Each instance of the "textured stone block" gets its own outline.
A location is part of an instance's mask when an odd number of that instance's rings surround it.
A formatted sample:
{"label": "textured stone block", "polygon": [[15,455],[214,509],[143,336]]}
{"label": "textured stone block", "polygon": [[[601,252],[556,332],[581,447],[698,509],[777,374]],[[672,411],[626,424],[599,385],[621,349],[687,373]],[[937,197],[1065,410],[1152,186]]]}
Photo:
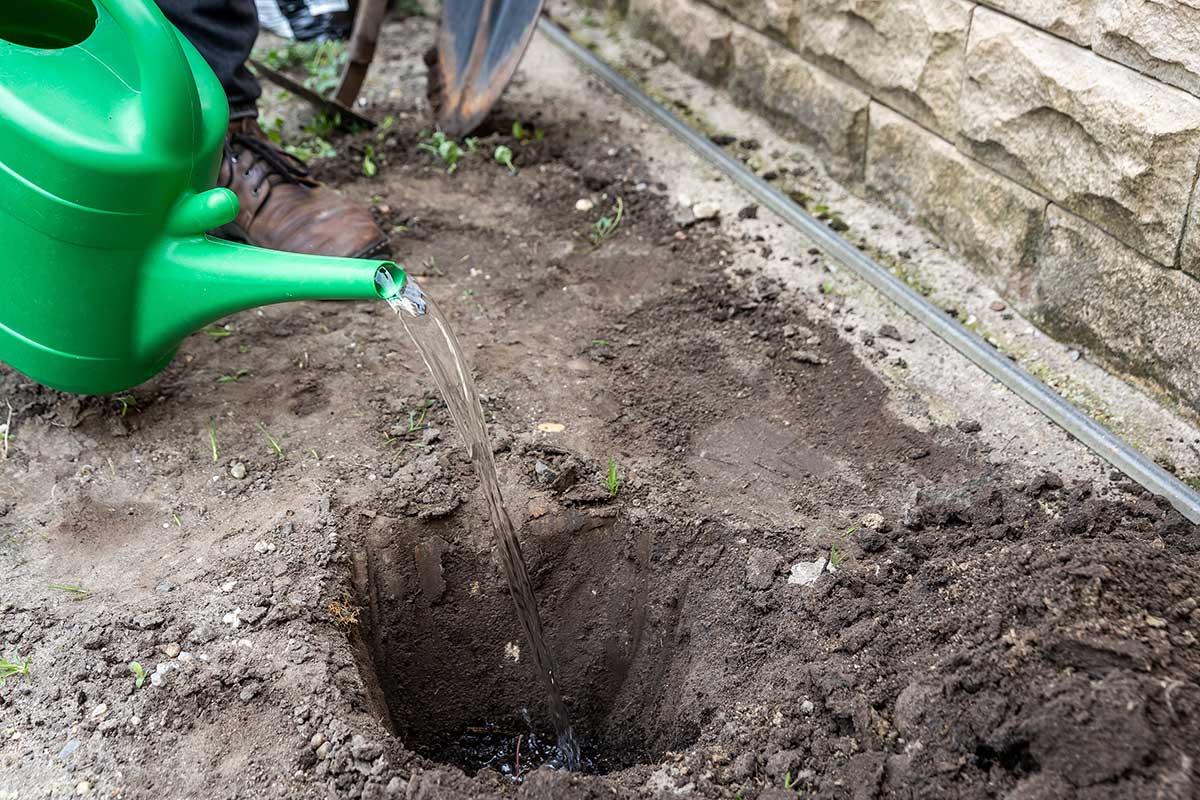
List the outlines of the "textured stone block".
{"label": "textured stone block", "polygon": [[1200,309],[1200,282],[1179,270],[1164,268],[1138,254],[1090,224],[1052,205],[1047,211],[1046,228],[1035,264],[1030,312],[1049,332],[1097,353],[1120,369],[1158,381],[1191,407],[1200,412]]}
{"label": "textured stone block", "polygon": [[1105,0],[982,0],[984,4],[1018,18],[1038,28],[1048,31],[1082,45],[1090,46],[1094,37],[1097,3]]}
{"label": "textured stone block", "polygon": [[971,17],[972,3],[956,0],[795,0],[788,38],[794,48],[805,57],[925,125],[947,136],[953,136],[962,71],[963,55]]}
{"label": "textured stone block", "polygon": [[1075,212],[1164,265],[1173,265],[1200,153],[1200,100],[1002,15],[981,8],[975,13],[961,99],[960,146],[976,159]]}
{"label": "textured stone block", "polygon": [[701,4],[679,0],[629,0],[628,17],[636,33],[660,47],[678,65],[710,82],[722,84],[728,76],[732,54],[730,42],[734,25],[720,13]]}
{"label": "textured stone block", "polygon": [[951,144],[883,106],[873,102],[870,113],[870,129],[866,173],[867,190],[906,217],[935,232],[953,251],[970,259],[995,279],[995,284],[1016,287],[1023,272],[1029,269],[1042,226],[1046,200],[961,154]]}
{"label": "textured stone block", "polygon": [[785,136],[814,148],[818,154],[828,159],[831,174],[853,183],[861,182],[865,153],[870,97],[831,76],[785,48],[756,33],[738,28],[732,36],[733,58],[729,84],[735,100],[767,116]]}
{"label": "textured stone block", "polygon": [[797,12],[798,3],[793,0],[709,0],[710,4],[723,10],[736,20],[758,31],[780,38],[787,36],[790,26]]}
{"label": "textured stone block", "polygon": [[1093,48],[1099,53],[1187,91],[1194,95],[1200,95],[1200,4],[1195,0],[1099,0]]}

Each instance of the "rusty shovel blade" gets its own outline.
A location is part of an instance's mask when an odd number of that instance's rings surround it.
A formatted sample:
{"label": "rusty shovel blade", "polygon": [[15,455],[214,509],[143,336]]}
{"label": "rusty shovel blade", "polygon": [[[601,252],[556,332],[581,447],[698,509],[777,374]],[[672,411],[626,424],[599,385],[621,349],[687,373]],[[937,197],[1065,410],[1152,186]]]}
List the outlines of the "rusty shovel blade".
{"label": "rusty shovel blade", "polygon": [[438,127],[453,137],[463,136],[479,125],[500,97],[516,70],[532,36],[544,0],[445,0],[436,47],[426,58],[429,68],[429,97]]}

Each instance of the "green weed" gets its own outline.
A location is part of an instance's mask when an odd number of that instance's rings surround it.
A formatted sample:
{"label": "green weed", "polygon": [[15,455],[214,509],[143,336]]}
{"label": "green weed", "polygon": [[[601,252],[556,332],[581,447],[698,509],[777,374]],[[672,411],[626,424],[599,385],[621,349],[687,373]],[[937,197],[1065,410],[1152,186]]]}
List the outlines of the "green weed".
{"label": "green weed", "polygon": [[608,466],[605,483],[605,487],[612,498],[618,497],[621,487],[621,480],[619,474],[618,467],[614,459],[610,456],[608,460]]}
{"label": "green weed", "polygon": [[88,590],[78,586],[66,585],[48,585],[50,589],[66,592],[76,596],[80,598],[85,597],[90,594]]}
{"label": "green weed", "polygon": [[418,148],[424,151],[432,153],[440,159],[447,168],[447,174],[453,174],[457,168],[458,164],[464,153],[461,147],[457,142],[440,131],[436,131],[419,143]]}
{"label": "green weed", "polygon": [[271,434],[262,422],[258,422],[258,426],[273,451],[277,454],[278,458],[283,459],[285,456],[284,452],[278,442]]}
{"label": "green weed", "polygon": [[220,326],[211,326],[204,330],[205,334],[214,339],[222,339],[233,335],[232,331]]}
{"label": "green weed", "polygon": [[240,368],[235,373],[222,375],[215,380],[221,384],[239,381],[242,378],[251,374],[250,370],[246,368]]}
{"label": "green weed", "polygon": [[318,42],[295,42],[279,49],[271,49],[264,54],[262,61],[272,69],[283,70],[293,66],[303,66],[308,76],[302,81],[307,87],[323,95],[329,94],[338,84],[342,69],[348,57],[345,43],[340,41]]}
{"label": "green weed", "polygon": [[24,659],[20,659],[15,649],[10,660],[0,656],[0,687],[4,686],[7,680],[11,678],[31,675],[30,662],[28,658]]}
{"label": "green weed", "polygon": [[136,408],[137,402],[135,398],[131,395],[120,395],[113,398],[120,405],[119,414],[122,417],[126,417],[127,413],[130,408]]}
{"label": "green weed", "polygon": [[378,173],[378,168],[374,160],[375,156],[375,151],[373,145],[366,145],[365,152],[362,163],[362,171],[363,175],[369,178],[373,177]]}
{"label": "green weed", "polygon": [[215,427],[215,419],[210,417],[207,426],[207,431],[213,462],[219,461],[219,450]]}
{"label": "green weed", "polygon": [[531,141],[542,141],[545,137],[545,132],[535,127],[531,133],[520,121],[514,121],[512,128],[512,137],[519,142]]}
{"label": "green weed", "polygon": [[148,674],[139,662],[133,661],[128,666],[129,670],[135,675],[135,688],[141,689],[148,677]]}
{"label": "green weed", "polygon": [[843,563],[845,562],[847,555],[844,551],[839,550],[835,544],[830,547],[828,559],[829,566],[834,569],[840,568]]}
{"label": "green weed", "polygon": [[622,223],[624,215],[624,206],[622,197],[617,197],[614,206],[612,214],[604,216],[592,224],[588,236],[589,240],[594,247],[598,247],[613,235]]}
{"label": "green weed", "polygon": [[494,155],[494,160],[503,165],[508,169],[510,173],[515,175],[517,171],[513,163],[513,153],[512,149],[504,145],[500,145],[495,148]]}

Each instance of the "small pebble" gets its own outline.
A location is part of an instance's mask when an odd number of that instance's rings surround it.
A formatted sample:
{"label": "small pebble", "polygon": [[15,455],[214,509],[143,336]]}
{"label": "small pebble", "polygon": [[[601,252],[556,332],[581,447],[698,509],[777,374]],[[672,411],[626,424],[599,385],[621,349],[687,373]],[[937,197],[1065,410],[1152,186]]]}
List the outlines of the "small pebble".
{"label": "small pebble", "polygon": [[585,198],[580,198],[575,205],[575,209],[580,212],[587,212],[593,210],[595,205],[592,200]]}
{"label": "small pebble", "polygon": [[229,469],[231,477],[238,480],[245,479],[247,472],[245,465],[240,462],[234,462]]}
{"label": "small pebble", "polygon": [[181,653],[181,646],[176,642],[171,642],[164,647],[163,651],[168,658],[175,658]]}
{"label": "small pebble", "polygon": [[75,786],[75,793],[81,796],[87,794],[91,791],[91,785],[87,780],[81,781]]}
{"label": "small pebble", "polygon": [[1007,307],[1003,301],[995,300],[991,302],[989,307],[994,311],[999,312],[1005,311]]}
{"label": "small pebble", "polygon": [[91,719],[97,719],[103,716],[107,712],[108,708],[105,703],[100,703],[99,705],[95,706],[91,713]]}
{"label": "small pebble", "polygon": [[316,753],[317,757],[323,760],[328,758],[332,748],[330,742],[326,741],[318,747]]}
{"label": "small pebble", "polygon": [[318,732],[319,733],[314,733],[310,740],[310,747],[315,750],[321,747],[326,742],[326,738],[322,733]]}
{"label": "small pebble", "polygon": [[699,202],[692,206],[692,213],[697,220],[716,219],[720,214],[720,207],[716,203],[710,202]]}
{"label": "small pebble", "polygon": [[254,549],[257,553],[264,554],[269,552],[273,552],[276,548],[274,544],[261,539],[254,547]]}

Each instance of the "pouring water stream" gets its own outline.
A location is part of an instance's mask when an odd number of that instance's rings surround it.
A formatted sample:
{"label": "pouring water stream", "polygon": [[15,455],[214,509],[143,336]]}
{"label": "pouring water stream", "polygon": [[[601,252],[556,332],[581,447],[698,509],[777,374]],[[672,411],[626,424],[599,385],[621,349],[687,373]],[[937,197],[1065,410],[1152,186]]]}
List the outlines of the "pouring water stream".
{"label": "pouring water stream", "polygon": [[545,641],[541,619],[523,555],[511,521],[505,509],[497,479],[494,459],[477,390],[457,342],[445,318],[437,307],[410,278],[398,288],[385,270],[377,278],[382,295],[397,314],[440,390],[476,470],[498,544],[503,568],[514,604],[538,673],[546,689],[550,714],[555,730],[560,756],[566,769],[577,770],[581,763],[580,751],[558,683],[556,663]]}

